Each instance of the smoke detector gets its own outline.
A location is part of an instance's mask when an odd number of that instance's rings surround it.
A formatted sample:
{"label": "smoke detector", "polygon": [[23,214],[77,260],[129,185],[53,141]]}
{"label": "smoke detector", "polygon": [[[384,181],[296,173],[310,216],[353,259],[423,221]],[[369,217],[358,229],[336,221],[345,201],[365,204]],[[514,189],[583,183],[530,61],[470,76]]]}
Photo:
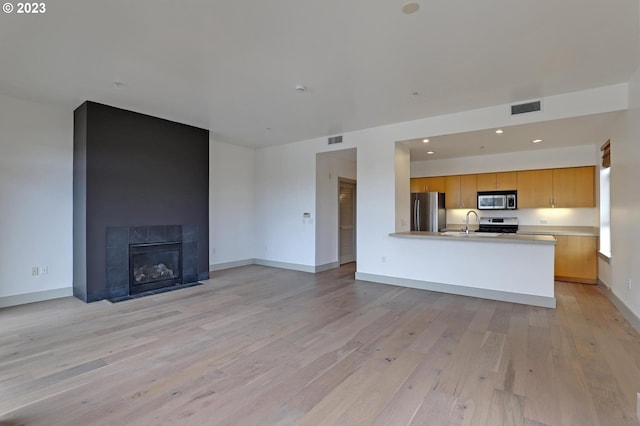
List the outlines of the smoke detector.
{"label": "smoke detector", "polygon": [[412,14],[418,11],[419,7],[419,4],[415,2],[411,2],[404,4],[401,9],[403,13],[408,14]]}
{"label": "smoke detector", "polygon": [[300,84],[298,84],[297,86],[296,84],[295,90],[300,93],[304,92],[306,91],[306,87],[304,85]]}

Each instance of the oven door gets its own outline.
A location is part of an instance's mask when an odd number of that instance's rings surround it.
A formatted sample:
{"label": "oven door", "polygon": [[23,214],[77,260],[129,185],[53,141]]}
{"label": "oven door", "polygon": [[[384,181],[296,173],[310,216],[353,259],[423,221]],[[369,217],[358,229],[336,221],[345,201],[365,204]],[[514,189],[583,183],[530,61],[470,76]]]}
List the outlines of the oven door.
{"label": "oven door", "polygon": [[495,210],[506,209],[506,195],[482,195],[478,194],[478,210]]}

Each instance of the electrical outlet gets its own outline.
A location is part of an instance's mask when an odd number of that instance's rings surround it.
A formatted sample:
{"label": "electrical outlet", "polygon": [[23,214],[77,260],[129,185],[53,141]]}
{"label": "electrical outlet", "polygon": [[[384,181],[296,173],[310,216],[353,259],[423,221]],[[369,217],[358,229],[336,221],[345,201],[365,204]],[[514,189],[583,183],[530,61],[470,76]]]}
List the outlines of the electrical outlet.
{"label": "electrical outlet", "polygon": [[38,276],[39,274],[39,268],[37,266],[33,266],[35,267],[32,267],[32,276]]}
{"label": "electrical outlet", "polygon": [[640,393],[637,393],[637,406],[636,411],[637,417],[640,421]]}
{"label": "electrical outlet", "polygon": [[48,266],[45,266],[41,267],[41,274],[44,275],[48,274]]}
{"label": "electrical outlet", "polygon": [[630,291],[632,287],[632,281],[633,280],[629,279],[627,281],[627,286]]}

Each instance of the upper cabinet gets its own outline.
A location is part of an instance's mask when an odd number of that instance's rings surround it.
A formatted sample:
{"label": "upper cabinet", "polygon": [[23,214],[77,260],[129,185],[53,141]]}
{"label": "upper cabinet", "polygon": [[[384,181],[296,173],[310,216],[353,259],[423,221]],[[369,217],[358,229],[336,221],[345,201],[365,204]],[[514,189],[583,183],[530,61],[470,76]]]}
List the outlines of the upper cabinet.
{"label": "upper cabinet", "polygon": [[475,209],[477,206],[477,175],[458,175],[454,176],[445,176],[445,206],[452,209],[461,208]]}
{"label": "upper cabinet", "polygon": [[522,171],[517,172],[518,208],[581,207],[595,207],[595,170],[594,166]]}
{"label": "upper cabinet", "polygon": [[553,178],[554,198],[553,203],[554,207],[595,207],[595,169],[592,165],[585,167],[579,167],[556,169],[553,170]]}
{"label": "upper cabinet", "polygon": [[437,177],[429,177],[425,178],[426,180],[426,185],[427,191],[425,192],[445,192],[445,177],[441,176]]}
{"label": "upper cabinet", "polygon": [[517,190],[517,172],[499,172],[497,173],[485,173],[477,175],[477,191],[511,190]]}
{"label": "upper cabinet", "polygon": [[428,178],[411,178],[410,181],[410,192],[414,193],[417,192],[427,192],[425,188],[426,186],[425,180]]}
{"label": "upper cabinet", "polygon": [[517,171],[517,184],[518,194],[517,203],[519,209],[528,208],[551,207],[553,198],[553,173],[551,169],[543,170]]}
{"label": "upper cabinet", "polygon": [[433,177],[411,178],[410,181],[411,192],[445,192],[445,177],[440,176],[438,177]]}
{"label": "upper cabinet", "polygon": [[518,190],[518,208],[543,208],[556,207],[560,208],[595,207],[595,166],[590,166],[564,168],[461,175],[415,178],[411,178],[411,192],[445,192],[446,207],[452,209],[464,208],[469,209],[477,208],[477,191],[512,190]]}

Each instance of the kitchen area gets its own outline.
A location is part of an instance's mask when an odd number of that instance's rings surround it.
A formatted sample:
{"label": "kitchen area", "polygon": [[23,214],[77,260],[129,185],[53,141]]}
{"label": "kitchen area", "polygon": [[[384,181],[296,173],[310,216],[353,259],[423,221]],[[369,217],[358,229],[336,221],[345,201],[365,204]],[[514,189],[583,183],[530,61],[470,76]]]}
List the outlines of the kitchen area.
{"label": "kitchen area", "polygon": [[555,308],[554,287],[565,282],[594,284],[598,282],[599,211],[600,147],[602,139],[585,120],[562,120],[551,124],[555,134],[564,134],[563,143],[557,143],[550,134],[544,134],[545,143],[532,143],[533,135],[541,130],[540,126],[523,126],[433,137],[412,141],[404,146],[398,141],[397,153],[401,165],[409,157],[409,169],[397,168],[397,192],[404,187],[407,195],[396,192],[396,230],[387,234],[395,252],[392,278],[374,276],[377,282],[545,307]]}
{"label": "kitchen area", "polygon": [[529,236],[547,235],[555,238],[554,275],[556,280],[589,284],[597,284],[597,264],[598,228],[594,226],[548,225],[521,224],[519,216],[526,216],[530,209],[554,209],[547,214],[553,214],[555,209],[595,208],[595,166],[563,168],[416,178],[411,178],[411,232],[425,231],[437,233],[446,237],[480,237]]}

